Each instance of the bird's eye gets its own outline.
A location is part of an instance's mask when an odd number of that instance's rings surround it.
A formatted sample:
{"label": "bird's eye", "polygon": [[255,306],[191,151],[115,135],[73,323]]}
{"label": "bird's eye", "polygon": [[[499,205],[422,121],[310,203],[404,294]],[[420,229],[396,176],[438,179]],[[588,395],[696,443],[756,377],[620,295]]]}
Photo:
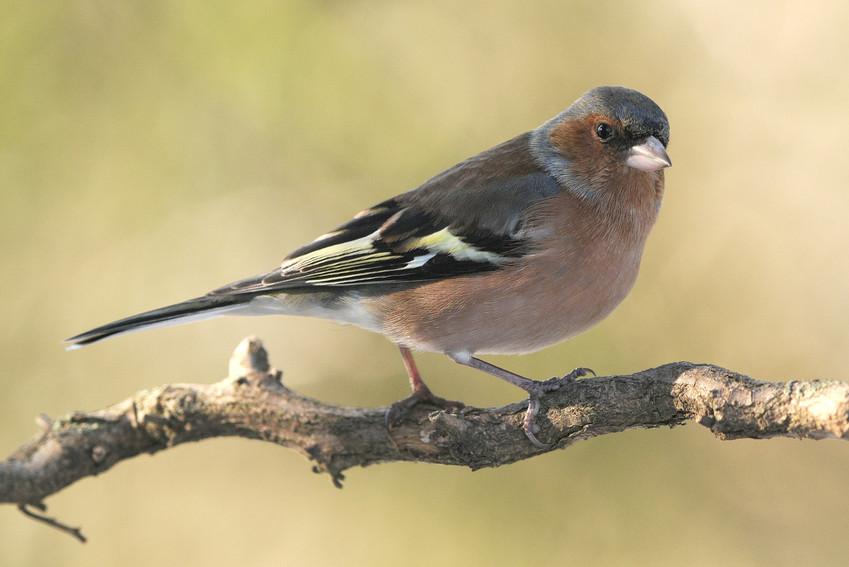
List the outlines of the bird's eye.
{"label": "bird's eye", "polygon": [[612,127],[606,123],[602,122],[596,125],[595,132],[600,140],[605,141],[609,140],[613,136],[614,132]]}

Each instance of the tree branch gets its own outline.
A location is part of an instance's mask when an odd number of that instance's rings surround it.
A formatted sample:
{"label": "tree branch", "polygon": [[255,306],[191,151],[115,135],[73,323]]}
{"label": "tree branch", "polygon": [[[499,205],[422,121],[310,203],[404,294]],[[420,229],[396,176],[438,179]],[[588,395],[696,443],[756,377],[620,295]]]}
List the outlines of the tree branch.
{"label": "tree branch", "polygon": [[[214,437],[235,436],[266,441],[294,449],[315,462],[314,471],[329,473],[335,485],[341,487],[344,469],[391,461],[414,461],[466,466],[475,469],[499,466],[572,445],[575,441],[638,427],[674,426],[693,419],[722,439],[786,437],[819,439],[828,438],[849,439],[849,382],[760,382],[717,366],[678,362],[626,376],[599,377],[577,381],[544,397],[538,421],[540,438],[553,444],[544,450],[529,443],[521,428],[525,402],[489,409],[468,408],[452,413],[419,407],[399,426],[388,432],[383,422],[386,408],[364,409],[331,406],[299,395],[283,385],[280,372],[272,369],[260,340],[247,337],[231,357],[228,378],[213,384],[172,384],[138,392],[126,400],[99,411],[71,414],[54,421],[41,417],[42,433],[0,463],[0,503],[16,503],[24,511],[29,505],[44,511],[43,499],[82,478],[100,474],[121,461],[143,453],[154,453],[180,444]],[[40,519],[82,538],[78,530],[31,512]]]}

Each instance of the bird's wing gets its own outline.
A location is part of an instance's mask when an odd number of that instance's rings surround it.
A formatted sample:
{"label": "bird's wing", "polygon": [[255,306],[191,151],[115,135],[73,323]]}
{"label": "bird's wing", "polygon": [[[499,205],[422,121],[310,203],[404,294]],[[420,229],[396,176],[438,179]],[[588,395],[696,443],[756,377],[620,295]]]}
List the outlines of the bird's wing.
{"label": "bird's wing", "polygon": [[392,199],[362,212],[349,222],[291,254],[278,269],[260,277],[242,281],[214,291],[213,294],[261,294],[315,287],[345,287],[427,281],[491,270],[526,253],[528,243],[518,237],[460,230],[414,207],[405,207]]}
{"label": "bird's wing", "polygon": [[290,254],[278,269],[261,276],[240,281],[213,291],[212,295],[254,295],[321,288],[345,288],[430,281],[494,270],[533,251],[534,243],[527,230],[525,212],[537,202],[557,193],[556,182],[546,174],[535,170],[493,179],[492,175],[474,175],[475,170],[490,171],[479,155],[476,162],[461,164],[414,190],[362,211],[350,221]]}

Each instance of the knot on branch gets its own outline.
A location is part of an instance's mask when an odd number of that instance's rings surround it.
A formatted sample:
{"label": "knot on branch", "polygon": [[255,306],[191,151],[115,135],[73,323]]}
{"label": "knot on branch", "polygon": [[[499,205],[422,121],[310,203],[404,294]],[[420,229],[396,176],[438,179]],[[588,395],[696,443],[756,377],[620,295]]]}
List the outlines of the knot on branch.
{"label": "knot on branch", "polygon": [[260,339],[254,336],[249,336],[242,340],[237,346],[229,359],[228,370],[228,378],[234,380],[256,374],[261,374],[268,373],[270,366],[268,355]]}
{"label": "knot on branch", "polygon": [[261,340],[253,335],[242,340],[231,355],[228,366],[228,380],[240,386],[248,384],[253,384],[261,387],[279,391],[285,390],[282,381],[282,372],[271,368],[268,355]]}

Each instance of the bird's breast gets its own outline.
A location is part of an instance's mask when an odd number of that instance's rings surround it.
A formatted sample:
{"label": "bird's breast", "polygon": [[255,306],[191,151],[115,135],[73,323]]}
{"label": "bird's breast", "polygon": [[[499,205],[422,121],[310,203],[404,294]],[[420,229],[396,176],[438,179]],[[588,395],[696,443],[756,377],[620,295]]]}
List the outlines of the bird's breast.
{"label": "bird's breast", "polygon": [[640,250],[617,250],[594,247],[571,253],[563,251],[541,253],[498,271],[480,275],[462,277],[431,283],[372,300],[385,334],[396,342],[415,349],[442,352],[501,353],[521,353],[534,351],[573,336],[587,329],[608,315],[624,298],[634,283],[639,266]]}
{"label": "bird's breast", "polygon": [[636,280],[645,241],[656,215],[658,202],[652,192],[643,192],[637,202],[626,203],[624,208],[604,208],[595,203],[581,202],[568,193],[551,200],[534,221],[544,235],[534,252],[496,270],[480,274],[447,279],[371,299],[368,308],[379,321],[384,333],[394,341],[414,349],[449,353],[460,352],[502,354],[531,352],[579,334],[604,318],[624,299]]}

